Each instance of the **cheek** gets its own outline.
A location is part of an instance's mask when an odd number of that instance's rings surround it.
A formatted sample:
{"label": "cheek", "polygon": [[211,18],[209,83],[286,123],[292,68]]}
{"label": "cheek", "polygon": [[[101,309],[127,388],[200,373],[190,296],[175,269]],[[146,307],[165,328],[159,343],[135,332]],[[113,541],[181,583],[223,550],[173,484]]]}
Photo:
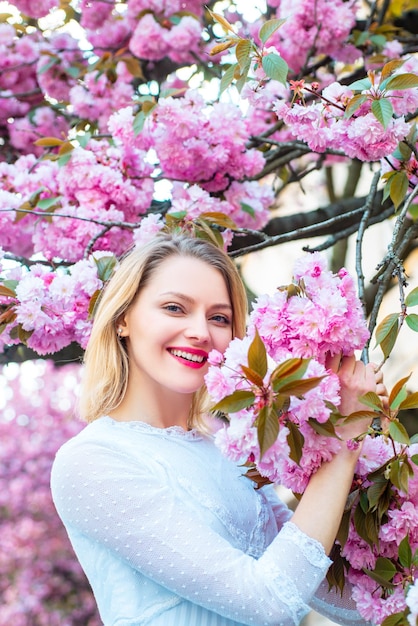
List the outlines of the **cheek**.
{"label": "cheek", "polygon": [[226,329],[222,331],[224,332],[220,332],[215,339],[214,343],[216,344],[216,349],[220,351],[222,353],[225,351],[232,339],[232,331],[228,329]]}

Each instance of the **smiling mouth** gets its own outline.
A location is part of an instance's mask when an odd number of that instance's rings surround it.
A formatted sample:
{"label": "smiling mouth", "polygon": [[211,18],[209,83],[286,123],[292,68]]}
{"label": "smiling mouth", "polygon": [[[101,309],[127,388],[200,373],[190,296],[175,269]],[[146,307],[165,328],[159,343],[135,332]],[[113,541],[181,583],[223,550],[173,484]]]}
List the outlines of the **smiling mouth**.
{"label": "smiling mouth", "polygon": [[203,363],[207,360],[207,356],[198,354],[194,354],[186,351],[174,349],[170,350],[170,352],[173,356],[184,359],[190,361],[194,363]]}

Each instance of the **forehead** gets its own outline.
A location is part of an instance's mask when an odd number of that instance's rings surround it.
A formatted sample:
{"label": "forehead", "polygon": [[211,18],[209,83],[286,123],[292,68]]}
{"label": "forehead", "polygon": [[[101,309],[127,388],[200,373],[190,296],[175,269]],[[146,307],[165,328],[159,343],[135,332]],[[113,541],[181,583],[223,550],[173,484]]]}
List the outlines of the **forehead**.
{"label": "forehead", "polygon": [[230,300],[226,283],[222,273],[216,268],[202,260],[191,256],[181,256],[173,255],[163,260],[151,275],[145,289],[156,291],[169,291],[185,293],[187,295],[193,295],[191,292],[198,294],[206,293],[208,295],[216,296],[227,302],[231,301]]}

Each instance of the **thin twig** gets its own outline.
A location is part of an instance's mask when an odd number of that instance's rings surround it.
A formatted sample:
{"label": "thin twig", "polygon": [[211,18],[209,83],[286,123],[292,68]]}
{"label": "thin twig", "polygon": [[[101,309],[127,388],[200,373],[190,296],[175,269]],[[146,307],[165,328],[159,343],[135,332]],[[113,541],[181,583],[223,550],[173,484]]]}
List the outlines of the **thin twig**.
{"label": "thin twig", "polygon": [[[375,173],[373,178],[370,191],[365,204],[365,210],[360,222],[356,239],[356,271],[358,282],[358,293],[363,309],[365,316],[367,311],[366,309],[365,294],[364,275],[362,261],[362,248],[365,231],[368,225],[371,210],[381,172],[379,171]],[[369,361],[369,344],[367,344],[362,351],[362,361],[367,364]]]}

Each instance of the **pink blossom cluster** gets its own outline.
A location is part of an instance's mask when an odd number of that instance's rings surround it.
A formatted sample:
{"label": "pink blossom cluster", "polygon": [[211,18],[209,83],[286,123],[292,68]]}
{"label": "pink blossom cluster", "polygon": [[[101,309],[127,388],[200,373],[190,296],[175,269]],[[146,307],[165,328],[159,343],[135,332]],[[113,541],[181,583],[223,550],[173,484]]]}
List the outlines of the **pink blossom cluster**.
{"label": "pink blossom cluster", "polygon": [[70,101],[70,89],[76,85],[76,77],[72,71],[75,65],[79,71],[86,66],[86,61],[79,47],[78,41],[68,33],[55,33],[40,47],[40,54],[37,66],[37,78],[39,86],[48,97],[53,98],[58,101]]}
{"label": "pink blossom cluster", "polygon": [[[365,490],[373,484],[368,475],[391,461],[396,453],[405,453],[413,473],[409,480],[408,494],[392,485],[389,509],[378,532],[379,544],[371,546],[360,537],[355,527],[353,514],[351,517],[348,538],[342,550],[342,554],[350,566],[347,573],[347,580],[353,584],[352,596],[362,617],[368,622],[380,625],[385,618],[395,613],[403,612],[408,604],[411,610],[410,622],[412,626],[416,626],[416,616],[418,612],[417,591],[417,582],[418,574],[414,566],[410,568],[400,565],[398,557],[400,543],[407,536],[413,555],[418,548],[418,467],[410,460],[418,451],[418,444],[403,446],[380,436],[376,437],[367,436],[364,441],[361,455],[357,465],[354,481],[354,485],[361,485],[361,489]],[[398,571],[391,582],[396,586],[389,594],[364,572],[363,568],[373,571],[378,557],[384,557],[397,564]],[[411,579],[416,581],[409,594],[405,597],[405,592]]]}
{"label": "pink blossom cluster", "polygon": [[[329,418],[330,410],[326,403],[339,404],[339,384],[337,376],[328,372],[318,361],[311,360],[304,377],[325,376],[318,386],[305,394],[304,402],[292,397],[289,409],[280,419],[280,430],[276,441],[265,453],[261,459],[256,427],[254,423],[258,414],[258,405],[229,414],[229,424],[216,432],[215,440],[223,454],[235,462],[243,464],[249,461],[253,462],[262,475],[274,483],[283,485],[297,493],[302,493],[306,487],[310,477],[324,461],[329,461],[340,448],[339,441],[315,433],[307,421],[313,416],[320,422],[324,422]],[[252,339],[251,330],[244,339],[233,339],[223,356],[215,352],[210,354],[210,365],[205,381],[209,393],[214,402],[218,402],[235,391],[243,389],[252,389],[251,383],[243,376],[241,365],[248,366],[248,349]],[[305,437],[304,453],[300,465],[289,458],[289,446],[287,441],[289,421],[296,424]],[[278,363],[272,360],[265,378],[266,386],[270,375]],[[280,363],[293,356],[283,352]]]}
{"label": "pink blossom cluster", "polygon": [[24,14],[36,19],[42,17],[43,17],[49,13],[52,8],[60,6],[58,0],[14,0],[13,4]]}
{"label": "pink blossom cluster", "polygon": [[390,119],[385,129],[370,110],[371,102],[367,101],[352,117],[345,117],[345,105],[355,95],[350,89],[336,82],[323,89],[321,96],[325,104],[317,102],[307,105],[295,102],[292,106],[283,101],[277,101],[273,107],[278,117],[287,124],[292,135],[298,139],[306,142],[311,149],[316,152],[323,152],[327,149],[342,151],[346,156],[364,161],[372,161],[379,160],[394,151],[398,144],[410,132],[410,127],[402,117]]}
{"label": "pink blossom cluster", "polygon": [[82,624],[86,626],[99,626],[100,621],[91,589],[75,556],[65,531],[53,505],[49,483],[51,466],[56,452],[62,443],[79,432],[82,424],[74,418],[73,412],[80,375],[80,365],[55,366],[52,362],[39,360],[18,365],[13,363],[0,369],[0,511],[0,529],[1,539],[0,562],[0,626],[30,626],[57,626]]}
{"label": "pink blossom cluster", "polygon": [[208,107],[202,96],[191,89],[181,98],[168,97],[160,101],[158,107],[152,117],[151,135],[161,168],[166,178],[198,183],[205,189],[212,192],[224,190],[228,187],[230,178],[239,180],[254,175],[262,170],[265,161],[260,151],[253,148],[247,149],[245,145],[251,131],[243,117],[237,114],[237,107],[231,104],[218,102]]}
{"label": "pink blossom cluster", "polygon": [[[409,113],[416,111],[418,107],[418,87],[414,87],[406,90],[390,90],[390,101],[397,116],[407,115]],[[400,76],[404,73],[410,73],[418,75],[418,56],[412,56],[407,57],[399,70],[393,74],[395,76]]]}
{"label": "pink blossom cluster", "polygon": [[34,110],[33,115],[19,118],[10,123],[8,129],[9,130],[10,142],[17,151],[21,154],[34,154],[39,157],[44,153],[44,149],[40,146],[35,146],[34,142],[45,137],[55,137],[61,140],[66,140],[69,129],[68,123],[64,117],[58,114],[48,106],[41,106]]}
{"label": "pink blossom cluster", "polygon": [[[145,152],[134,147],[119,145],[112,146],[106,141],[92,141],[85,148],[77,147],[72,151],[70,160],[60,167],[56,161],[44,161],[38,164],[33,156],[20,157],[13,165],[0,164],[0,178],[2,185],[0,192],[0,225],[4,226],[0,231],[0,244],[19,254],[41,252],[46,259],[58,258],[74,262],[83,257],[92,238],[97,238],[94,249],[111,250],[120,254],[132,244],[132,230],[118,227],[107,229],[102,225],[109,223],[138,223],[150,205],[154,190],[154,184],[150,176],[154,167],[145,160]],[[51,200],[51,211],[55,211],[54,217],[47,219],[40,219],[39,215],[32,215],[30,210],[25,214],[17,214],[22,219],[17,219],[15,210],[31,199],[39,191],[39,202]],[[29,180],[27,174],[28,168],[32,171]]]}
{"label": "pink blossom cluster", "polygon": [[[43,154],[43,149],[34,145],[34,141],[46,136],[50,136],[63,139],[67,137],[69,125],[65,117],[44,102],[43,89],[50,97],[67,99],[69,86],[73,80],[66,70],[75,57],[73,39],[67,35],[53,36],[50,44],[42,41],[38,33],[18,35],[14,27],[9,24],[0,24],[0,120],[7,129],[11,146],[22,154],[31,153],[38,155]],[[80,62],[80,52],[77,47],[77,58]],[[2,150],[2,161],[7,155]],[[44,71],[49,63],[50,69]]]}
{"label": "pink blossom cluster", "polygon": [[168,213],[176,213],[184,211],[188,219],[195,219],[205,213],[216,212],[222,213],[230,217],[238,228],[262,228],[267,223],[269,216],[268,208],[272,205],[274,198],[273,191],[270,186],[253,181],[233,181],[223,194],[224,199],[211,195],[204,189],[197,185],[186,186],[180,183],[174,183],[172,193],[172,207]]}
{"label": "pink blossom cluster", "polygon": [[273,3],[269,2],[271,6],[277,7],[276,16],[287,20],[275,34],[271,41],[294,73],[299,73],[302,68],[306,67],[311,59],[323,55],[330,56],[338,60],[346,62],[352,62],[362,54],[351,45],[347,44],[352,29],[355,24],[358,7],[358,0],[284,0],[277,0]]}
{"label": "pink blossom cluster", "polygon": [[3,280],[16,282],[15,296],[0,296],[0,305],[12,306],[15,317],[6,327],[0,335],[0,345],[1,349],[8,345],[19,344],[21,340],[15,331],[19,327],[27,336],[27,345],[40,355],[54,353],[75,341],[85,348],[91,329],[91,320],[89,316],[89,306],[91,298],[102,286],[95,259],[110,255],[106,251],[84,260],[79,261],[67,270],[53,271],[46,266],[38,263],[33,265],[26,271],[22,268],[4,269],[2,275]]}
{"label": "pink blossom cluster", "polygon": [[[331,412],[329,403],[339,406],[339,384],[337,376],[325,369],[325,358],[327,354],[351,354],[357,349],[362,348],[369,335],[364,319],[361,306],[356,294],[353,280],[345,270],[341,270],[337,275],[326,269],[326,261],[318,252],[299,259],[294,266],[294,281],[304,289],[297,295],[289,296],[287,289],[279,290],[272,296],[264,295],[258,298],[251,313],[249,331],[244,339],[234,339],[223,356],[211,355],[211,365],[205,380],[210,395],[216,403],[238,389],[251,389],[252,385],[243,374],[241,365],[248,366],[247,354],[249,345],[256,327],[272,362],[264,380],[267,386],[271,372],[278,364],[292,357],[312,358],[304,377],[324,377],[317,387],[307,392],[302,400],[292,396],[289,410],[279,419],[280,427],[278,439],[264,455],[261,460],[257,437],[257,430],[254,424],[259,408],[258,404],[230,415],[230,425],[216,432],[216,440],[222,451],[233,460],[243,462],[252,459],[263,476],[267,476],[271,481],[282,484],[298,493],[303,493],[310,476],[324,461],[329,460],[340,447],[338,440],[317,434],[308,423],[311,417],[320,423],[327,422]],[[305,439],[302,459],[299,465],[289,457],[288,434],[288,420],[296,424]]]}
{"label": "pink blossom cluster", "polygon": [[336,354],[351,355],[358,349],[362,349],[369,335],[365,322],[362,306],[357,296],[354,280],[344,268],[335,274],[328,270],[325,257],[318,253],[313,253],[300,258],[295,262],[293,273],[295,283],[303,286],[302,290],[297,296],[289,297],[286,289],[279,289],[272,295],[263,295],[256,300],[251,316],[251,323],[258,329],[260,336],[264,342],[271,357],[277,361],[281,359],[283,352],[290,352],[294,357],[313,358],[323,364],[327,354]]}
{"label": "pink blossom cluster", "polygon": [[114,112],[132,103],[134,93],[134,89],[132,83],[132,76],[126,67],[124,63],[119,63],[116,67],[115,77],[110,80],[107,74],[97,71],[93,71],[85,75],[83,82],[75,85],[70,90],[69,97],[75,114],[84,119],[90,120],[98,125],[100,130],[105,131],[110,117]]}
{"label": "pink blossom cluster", "polygon": [[127,18],[132,31],[129,47],[131,52],[137,57],[150,61],[157,61],[167,57],[177,63],[193,63],[200,54],[200,49],[202,42],[202,25],[199,20],[202,16],[204,4],[198,0],[187,2],[183,0],[129,0],[127,10]]}
{"label": "pink blossom cluster", "polygon": [[157,20],[153,14],[147,12],[138,22],[129,43],[129,48],[134,56],[151,61],[157,61],[167,57],[178,63],[192,63],[199,54],[199,49],[202,33],[201,23],[194,17],[187,15],[180,18],[178,23],[174,23],[169,19]]}
{"label": "pink blossom cluster", "polygon": [[[39,56],[39,38],[37,33],[18,37],[15,28],[9,24],[3,22],[0,26],[0,88],[2,97],[0,99],[0,120],[4,125],[10,116],[19,117],[27,114],[31,108],[42,102],[42,94],[37,89],[36,66]],[[32,94],[26,99],[22,94]]]}

